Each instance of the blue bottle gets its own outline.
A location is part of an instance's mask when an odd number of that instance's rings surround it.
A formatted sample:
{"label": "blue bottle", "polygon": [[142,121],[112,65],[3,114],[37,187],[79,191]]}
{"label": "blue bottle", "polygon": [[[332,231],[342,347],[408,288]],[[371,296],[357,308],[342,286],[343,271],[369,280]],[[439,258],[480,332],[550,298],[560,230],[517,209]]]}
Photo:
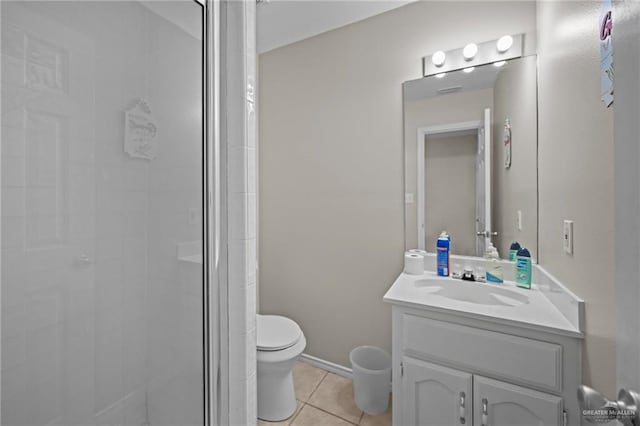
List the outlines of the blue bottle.
{"label": "blue bottle", "polygon": [[437,275],[442,276],[449,276],[450,272],[450,253],[451,241],[449,236],[446,231],[443,231],[437,240],[436,248],[437,250]]}
{"label": "blue bottle", "polygon": [[530,252],[526,248],[522,247],[517,253],[516,260],[516,283],[518,287],[529,289],[531,288],[532,268],[532,264]]}

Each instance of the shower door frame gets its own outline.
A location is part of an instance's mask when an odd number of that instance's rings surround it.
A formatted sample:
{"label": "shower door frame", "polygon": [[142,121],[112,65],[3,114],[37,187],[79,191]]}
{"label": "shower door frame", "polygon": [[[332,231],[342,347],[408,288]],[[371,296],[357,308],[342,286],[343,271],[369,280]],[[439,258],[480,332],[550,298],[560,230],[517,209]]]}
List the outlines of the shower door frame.
{"label": "shower door frame", "polygon": [[[227,223],[227,206],[226,193],[220,189],[226,187],[226,155],[225,148],[221,147],[219,122],[220,112],[220,0],[193,0],[202,7],[202,70],[204,93],[202,105],[202,128],[203,132],[202,149],[203,154],[202,161],[203,190],[202,194],[203,232],[203,391],[204,426],[213,426],[227,424],[229,416],[228,355],[221,350],[222,342],[228,343],[228,308],[226,235]],[[3,265],[0,259],[0,272]]]}
{"label": "shower door frame", "polygon": [[204,180],[203,185],[203,308],[204,317],[203,338],[204,359],[203,372],[204,400],[204,425],[211,426],[226,424],[229,417],[228,394],[228,356],[221,350],[222,342],[228,342],[229,337],[228,316],[227,264],[226,241],[227,206],[226,193],[221,189],[226,187],[226,152],[220,141],[220,2],[215,0],[194,0],[203,7],[203,70],[205,94],[203,108],[203,125],[204,129],[202,175]]}

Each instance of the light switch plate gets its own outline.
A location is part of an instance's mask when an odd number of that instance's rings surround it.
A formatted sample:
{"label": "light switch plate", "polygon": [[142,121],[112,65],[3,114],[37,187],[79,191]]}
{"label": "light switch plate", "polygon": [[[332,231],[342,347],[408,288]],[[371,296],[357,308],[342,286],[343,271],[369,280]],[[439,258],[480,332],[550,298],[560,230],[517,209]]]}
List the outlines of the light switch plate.
{"label": "light switch plate", "polygon": [[522,212],[521,210],[517,210],[517,227],[518,231],[522,231]]}
{"label": "light switch plate", "polygon": [[563,229],[563,245],[565,253],[572,255],[573,253],[573,220],[564,220]]}
{"label": "light switch plate", "polygon": [[414,194],[412,193],[405,193],[405,204],[413,204],[414,202]]}

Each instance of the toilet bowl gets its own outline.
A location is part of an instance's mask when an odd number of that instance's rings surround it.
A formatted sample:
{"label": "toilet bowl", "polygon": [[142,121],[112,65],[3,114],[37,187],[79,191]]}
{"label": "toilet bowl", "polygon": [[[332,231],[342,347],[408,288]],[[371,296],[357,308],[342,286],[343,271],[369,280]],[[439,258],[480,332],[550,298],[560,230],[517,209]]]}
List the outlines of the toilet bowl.
{"label": "toilet bowl", "polygon": [[292,370],[296,360],[306,347],[306,340],[299,326],[292,320],[286,317],[271,315],[257,315],[257,402],[258,418],[267,421],[280,421],[288,418],[293,415],[296,409],[296,401],[292,374]]}

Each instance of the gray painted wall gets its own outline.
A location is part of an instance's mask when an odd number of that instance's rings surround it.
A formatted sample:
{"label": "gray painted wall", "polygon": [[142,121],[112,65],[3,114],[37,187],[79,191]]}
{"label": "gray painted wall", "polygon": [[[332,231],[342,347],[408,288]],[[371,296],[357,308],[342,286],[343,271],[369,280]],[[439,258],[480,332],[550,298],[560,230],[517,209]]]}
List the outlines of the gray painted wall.
{"label": "gray painted wall", "polygon": [[348,354],[353,347],[364,344],[377,345],[389,350],[391,331],[390,308],[381,301],[383,295],[402,269],[404,236],[402,93],[401,83],[421,76],[421,57],[439,49],[447,50],[465,45],[471,40],[480,41],[495,39],[506,33],[527,33],[526,53],[535,53],[535,3],[529,2],[418,2],[336,30],[260,55],[260,75],[259,120],[260,144],[259,163],[260,197],[259,201],[260,309],[262,313],[277,313],[291,317],[299,323],[307,338],[307,353],[344,365],[349,365]]}
{"label": "gray painted wall", "polygon": [[638,168],[640,161],[640,89],[640,37],[639,32],[640,2],[617,2],[614,9],[615,29],[614,35],[615,73],[615,118],[614,123],[615,145],[615,272],[617,327],[617,387],[628,387],[640,391],[640,312],[637,305],[640,300],[640,287],[637,280],[640,275],[640,231],[639,227],[640,211],[640,174]]}
{"label": "gray painted wall", "polygon": [[[600,99],[599,50],[599,36],[598,27],[600,3],[587,1],[537,2],[539,73],[539,261],[542,266],[585,300],[586,321],[586,336],[583,363],[583,382],[597,388],[611,397],[615,397],[615,343],[614,232],[614,177],[613,110],[604,106]],[[568,255],[563,252],[562,233],[564,219],[574,220],[574,255]]]}
{"label": "gray painted wall", "polygon": [[[499,233],[492,241],[498,249],[501,257],[506,258],[512,241],[516,241],[529,249],[534,259],[538,257],[537,250],[538,243],[537,168],[537,93],[536,56],[532,56],[510,62],[498,75],[494,89],[493,132],[493,170],[492,177],[494,230]],[[504,125],[506,117],[510,119],[512,140],[511,147],[511,166],[508,170],[504,166]],[[517,229],[517,210],[522,211],[522,230]]]}

